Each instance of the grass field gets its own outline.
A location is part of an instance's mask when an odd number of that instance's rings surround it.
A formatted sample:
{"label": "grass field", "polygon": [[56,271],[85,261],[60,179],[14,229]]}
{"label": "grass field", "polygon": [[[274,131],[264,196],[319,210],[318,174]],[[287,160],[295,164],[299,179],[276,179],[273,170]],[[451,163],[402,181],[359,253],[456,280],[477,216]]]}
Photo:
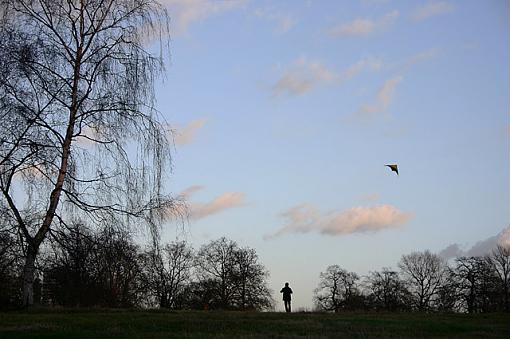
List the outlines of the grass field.
{"label": "grass field", "polygon": [[34,310],[27,312],[14,312],[0,313],[0,338],[105,338],[109,337],[122,338],[368,338],[373,337],[396,338],[427,338],[431,337],[454,338],[479,338],[483,337],[502,338],[510,338],[510,314],[469,315],[465,314],[395,314],[361,313],[325,314],[317,313],[274,313],[201,311],[175,311],[95,310]]}

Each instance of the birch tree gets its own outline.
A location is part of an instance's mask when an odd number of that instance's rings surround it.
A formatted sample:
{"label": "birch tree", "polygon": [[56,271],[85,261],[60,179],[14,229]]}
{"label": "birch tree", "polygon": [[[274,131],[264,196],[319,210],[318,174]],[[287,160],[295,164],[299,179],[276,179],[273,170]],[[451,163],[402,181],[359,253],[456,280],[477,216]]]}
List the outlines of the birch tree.
{"label": "birch tree", "polygon": [[[2,74],[0,81],[0,203],[9,227],[14,227],[24,243],[23,300],[25,305],[33,305],[33,283],[36,270],[36,261],[41,245],[56,227],[66,227],[71,217],[78,214],[96,223],[115,220],[123,227],[146,225],[155,236],[160,221],[173,206],[173,200],[164,194],[162,187],[170,161],[170,148],[164,124],[154,106],[154,82],[163,70],[163,61],[168,47],[166,42],[168,19],[165,9],[155,0],[0,0],[0,70]],[[159,45],[155,49],[149,43]]]}

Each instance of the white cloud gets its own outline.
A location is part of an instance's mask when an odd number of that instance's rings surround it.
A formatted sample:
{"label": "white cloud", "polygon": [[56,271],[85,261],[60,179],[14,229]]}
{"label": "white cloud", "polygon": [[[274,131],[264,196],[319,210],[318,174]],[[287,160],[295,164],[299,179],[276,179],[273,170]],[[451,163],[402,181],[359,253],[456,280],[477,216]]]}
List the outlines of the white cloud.
{"label": "white cloud", "polygon": [[192,121],[187,125],[181,128],[177,128],[174,132],[174,140],[177,145],[184,145],[189,144],[193,142],[198,131],[206,124],[208,120],[204,118]]}
{"label": "white cloud", "polygon": [[274,23],[276,25],[275,32],[281,34],[285,33],[292,29],[296,25],[297,21],[292,15],[278,12],[273,9],[265,9],[259,8],[254,12],[257,17],[267,20]]}
{"label": "white cloud", "polygon": [[442,258],[449,259],[464,256],[468,257],[473,256],[483,256],[488,254],[495,249],[497,245],[504,246],[502,247],[510,248],[510,225],[509,225],[496,235],[487,238],[479,241],[470,247],[463,249],[458,243],[451,244],[442,250],[438,253]]}
{"label": "white cloud", "polygon": [[322,213],[315,207],[311,205],[303,204],[290,209],[280,215],[287,220],[285,225],[273,234],[266,236],[266,238],[270,238],[293,233],[302,233],[317,232],[328,235],[338,235],[369,232],[377,232],[385,229],[396,228],[408,221],[413,216],[409,213],[405,213],[390,205],[378,205],[371,207],[356,207],[343,211],[335,211],[327,213]]}
{"label": "white cloud", "polygon": [[402,71],[406,71],[411,67],[415,65],[424,61],[432,59],[438,56],[439,52],[440,51],[436,48],[433,48],[426,50],[416,54],[412,56],[403,64]]}
{"label": "white cloud", "polygon": [[509,248],[510,248],[510,226],[509,226],[501,232],[498,236],[498,244],[504,247]]}
{"label": "white cloud", "polygon": [[191,24],[202,21],[211,16],[215,15],[242,7],[248,1],[244,0],[230,0],[226,1],[204,0],[163,0],[160,2],[168,8],[171,21],[171,30],[172,34],[180,35],[187,32]]}
{"label": "white cloud", "polygon": [[418,21],[422,21],[431,17],[444,14],[453,11],[454,7],[450,3],[446,2],[430,2],[418,8],[417,8],[412,16],[413,20]]}
{"label": "white cloud", "polygon": [[329,69],[320,62],[307,60],[306,58],[302,57],[293,62],[290,67],[287,68],[283,74],[272,88],[272,92],[273,96],[278,96],[284,94],[301,95],[310,91],[316,87],[323,85],[334,84],[340,84],[352,78],[361,72],[367,70],[378,71],[382,66],[382,61],[375,59],[362,59],[341,72],[337,72],[333,70]]}
{"label": "white cloud", "polygon": [[364,18],[358,18],[350,22],[337,25],[329,30],[329,33],[334,37],[357,36],[367,36],[373,33],[381,31],[386,29],[392,25],[399,17],[399,13],[396,9],[377,20],[375,20]]}
{"label": "white cloud", "polygon": [[392,103],[396,87],[404,78],[401,76],[397,76],[390,79],[386,80],[379,90],[377,94],[374,102],[370,104],[363,104],[358,111],[356,115],[363,117],[372,117],[377,114],[386,111],[390,105]]}
{"label": "white cloud", "polygon": [[182,191],[179,195],[181,199],[186,201],[189,209],[189,215],[191,219],[198,220],[223,211],[227,209],[244,206],[245,204],[245,194],[241,192],[226,192],[219,195],[210,201],[208,202],[195,202],[189,201],[192,195],[198,191],[202,190],[206,187],[199,185],[194,185]]}

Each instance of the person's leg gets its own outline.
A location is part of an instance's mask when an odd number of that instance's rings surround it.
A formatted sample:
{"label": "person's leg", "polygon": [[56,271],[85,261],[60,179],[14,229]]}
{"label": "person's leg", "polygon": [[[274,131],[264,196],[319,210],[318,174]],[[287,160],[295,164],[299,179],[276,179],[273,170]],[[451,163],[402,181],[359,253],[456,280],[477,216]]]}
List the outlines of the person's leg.
{"label": "person's leg", "polygon": [[288,304],[288,311],[290,314],[291,310],[291,302],[289,299]]}

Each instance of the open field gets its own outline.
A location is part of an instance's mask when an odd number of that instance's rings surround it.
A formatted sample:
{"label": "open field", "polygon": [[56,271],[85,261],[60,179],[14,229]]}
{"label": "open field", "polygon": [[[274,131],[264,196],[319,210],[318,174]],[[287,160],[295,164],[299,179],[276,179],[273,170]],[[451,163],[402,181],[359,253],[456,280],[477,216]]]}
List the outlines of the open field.
{"label": "open field", "polygon": [[106,337],[125,338],[303,338],[328,338],[332,337],[353,338],[381,337],[392,338],[425,338],[432,337],[455,338],[478,338],[483,337],[508,338],[510,334],[510,314],[486,314],[478,315],[456,314],[395,314],[361,313],[325,314],[317,313],[274,313],[201,311],[146,311],[124,310],[35,310],[28,312],[14,312],[0,313],[0,338],[102,338]]}

